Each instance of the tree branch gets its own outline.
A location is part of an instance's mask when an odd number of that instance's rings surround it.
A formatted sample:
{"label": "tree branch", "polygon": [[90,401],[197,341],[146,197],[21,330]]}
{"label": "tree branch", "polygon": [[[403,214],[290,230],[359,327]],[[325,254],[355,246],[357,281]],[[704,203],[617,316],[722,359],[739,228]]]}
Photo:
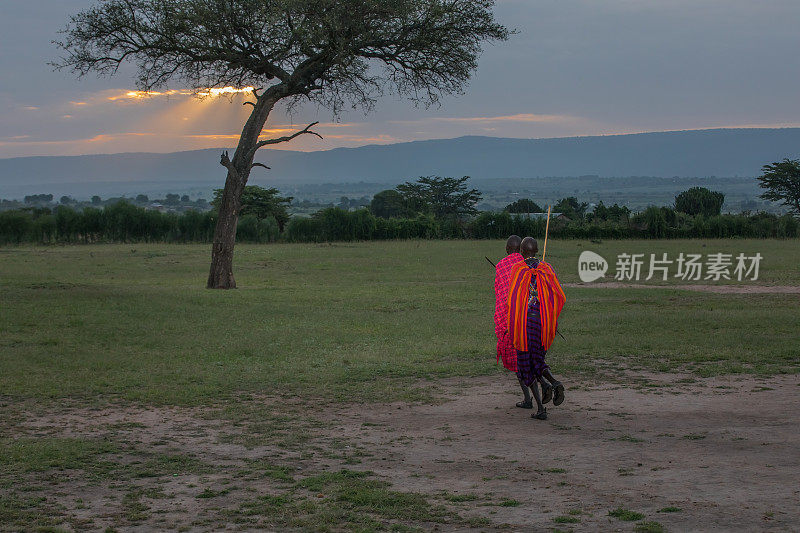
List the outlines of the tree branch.
{"label": "tree branch", "polygon": [[237,170],[229,158],[228,150],[221,154],[220,164],[228,169],[232,176],[237,179],[239,178],[239,174]]}
{"label": "tree branch", "polygon": [[268,170],[270,170],[272,169],[264,164],[256,162],[251,165],[251,169],[258,166],[258,167],[262,167]]}
{"label": "tree branch", "polygon": [[290,141],[302,135],[307,134],[311,134],[323,139],[321,135],[309,129],[318,124],[320,122],[315,122],[310,124],[303,129],[291,135],[273,139],[270,139],[258,142],[253,150],[253,155],[255,151],[267,145],[276,144]]}

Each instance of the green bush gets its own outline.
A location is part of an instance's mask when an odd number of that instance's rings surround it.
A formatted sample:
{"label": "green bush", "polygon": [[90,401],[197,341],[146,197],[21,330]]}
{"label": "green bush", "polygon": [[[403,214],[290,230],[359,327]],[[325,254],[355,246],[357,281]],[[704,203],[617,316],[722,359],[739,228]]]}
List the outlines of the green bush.
{"label": "green bush", "polygon": [[[353,211],[333,207],[319,211],[309,218],[297,217],[291,219],[282,234],[274,216],[260,219],[254,214],[245,214],[238,219],[237,240],[250,243],[355,241],[405,239],[501,239],[513,234],[543,238],[547,220],[500,212],[484,212],[471,219],[452,217],[438,219],[431,214],[417,215],[413,218],[380,218],[365,209]],[[102,208],[87,207],[80,211],[62,204],[53,210],[46,208],[27,208],[0,212],[0,244],[44,243],[149,242],[207,243],[212,241],[216,222],[216,212],[160,213],[122,201]],[[576,220],[552,219],[550,225],[550,236],[563,239],[693,238],[800,238],[800,222],[790,215],[779,216],[766,213],[691,216],[668,207],[652,207],[631,216],[587,217]]]}

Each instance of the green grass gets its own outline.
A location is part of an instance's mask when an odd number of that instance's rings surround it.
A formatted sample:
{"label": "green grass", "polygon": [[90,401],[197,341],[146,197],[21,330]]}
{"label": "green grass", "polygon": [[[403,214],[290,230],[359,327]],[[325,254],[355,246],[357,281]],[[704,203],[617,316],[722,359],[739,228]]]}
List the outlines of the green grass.
{"label": "green grass", "polygon": [[0,439],[0,472],[5,475],[0,477],[6,478],[11,475],[52,470],[91,469],[97,472],[103,463],[100,458],[110,453],[118,451],[118,447],[109,441],[67,438],[20,438],[18,439]]}
{"label": "green grass", "polygon": [[635,437],[626,434],[621,436],[614,439],[613,440],[624,442],[639,443],[647,442],[645,440],[640,438]]}
{"label": "green grass", "polygon": [[143,449],[135,449],[119,442],[95,439],[57,438],[46,437],[34,438],[25,437],[14,439],[0,439],[0,488],[14,487],[32,475],[41,479],[43,473],[55,479],[76,470],[82,478],[91,482],[110,481],[127,481],[185,474],[200,474],[210,472],[210,467],[193,456],[161,453]]}
{"label": "green grass", "polygon": [[431,504],[424,495],[388,490],[388,483],[370,478],[372,473],[341,470],[307,477],[299,481],[286,494],[261,496],[241,506],[240,512],[250,516],[257,515],[266,519],[258,523],[317,530],[355,530],[374,531],[390,529],[395,530],[409,530],[407,523],[424,523],[461,522],[460,518],[442,507]]}
{"label": "green grass", "polygon": [[640,522],[635,525],[634,531],[638,533],[662,533],[665,531],[664,527],[660,523],[651,521],[645,522]]}
{"label": "green grass", "polygon": [[[482,256],[500,257],[503,244],[495,241],[413,241],[323,245],[238,246],[235,269],[240,290],[210,291],[203,289],[209,254],[206,245],[116,245],[1,249],[0,254],[0,332],[0,391],[13,398],[116,398],[158,404],[200,405],[241,393],[305,395],[310,391],[334,400],[428,400],[431,393],[421,380],[489,374],[500,371],[494,361],[492,271]],[[567,340],[557,340],[548,356],[560,374],[595,374],[601,361],[659,370],[690,369],[701,375],[748,372],[763,374],[798,371],[796,348],[800,335],[794,323],[795,299],[779,295],[717,295],[669,289],[625,290],[566,288],[568,301],[560,323]],[[577,253],[590,247],[608,256],[623,251],[759,251],[765,256],[761,275],[764,283],[800,283],[800,248],[795,241],[730,241],[695,241],[617,241],[594,245],[582,241],[550,242],[548,256],[564,282],[577,281]],[[741,350],[740,332],[748,329],[748,350]]]}
{"label": "green grass", "polygon": [[[492,271],[482,256],[500,257],[502,242],[439,241],[306,245],[238,246],[236,256],[237,291],[208,291],[203,289],[209,256],[208,246],[117,245],[0,249],[0,529],[90,529],[97,524],[78,522],[56,497],[73,483],[110,490],[120,510],[113,527],[152,526],[159,517],[160,488],[181,475],[193,480],[191,498],[214,509],[191,527],[212,529],[228,522],[245,529],[429,531],[437,522],[485,529],[493,523],[485,516],[462,518],[437,503],[467,505],[480,499],[492,508],[519,506],[519,501],[472,494],[429,495],[399,492],[369,473],[329,469],[307,470],[286,459],[293,450],[356,465],[363,450],[345,447],[343,439],[313,440],[314,430],[329,424],[314,406],[337,402],[429,401],[437,396],[437,379],[502,373],[494,358]],[[725,295],[688,292],[673,287],[654,289],[601,289],[566,287],[568,302],[560,324],[566,340],[558,339],[547,356],[558,376],[613,378],[614,368],[691,371],[700,376],[734,373],[774,374],[799,371],[796,298],[783,295]],[[24,422],[40,413],[57,414],[63,406],[89,407],[103,404],[145,409],[152,405],[204,406],[201,416],[225,420],[217,440],[253,450],[266,446],[281,453],[253,456],[237,466],[210,464],[193,455],[127,442],[125,435],[144,428],[140,422],[107,423],[92,438],[34,436]],[[610,258],[619,253],[762,252],[762,283],[800,285],[800,248],[795,241],[723,241],[550,242],[548,256],[565,284],[577,281],[577,255],[590,248]],[[660,525],[635,512],[617,508],[608,515],[636,523],[637,531],[659,531]],[[578,511],[555,517],[555,523],[579,523]],[[750,332],[746,351],[741,348],[741,331]],[[619,440],[641,443],[639,438],[624,434]],[[279,398],[276,404],[261,401],[263,395]],[[543,471],[563,475],[563,467]]]}
{"label": "green grass", "polygon": [[[72,481],[82,485],[105,487],[108,495],[121,490],[120,511],[114,516],[117,526],[133,526],[151,521],[155,515],[148,500],[171,498],[161,488],[175,476],[190,474],[208,474],[212,472],[207,466],[193,458],[132,449],[123,444],[93,439],[20,438],[0,440],[0,528],[23,529],[53,527],[68,520],[78,529],[90,527],[91,523],[76,523],[64,507],[39,494],[48,487]],[[390,490],[387,482],[375,479],[371,473],[346,470],[325,472],[295,480],[291,468],[272,465],[264,460],[253,460],[240,467],[215,465],[214,474],[229,472],[233,478],[274,481],[280,484],[272,486],[280,493],[237,497],[235,507],[222,506],[208,525],[220,525],[218,520],[229,520],[259,528],[277,529],[325,530],[344,527],[349,530],[380,531],[389,529],[409,531],[408,524],[448,522],[464,523],[458,515],[428,501],[428,495]],[[203,488],[195,497],[211,506],[238,489],[233,485],[229,488]]]}
{"label": "green grass", "polygon": [[62,494],[62,487],[89,486],[114,486],[114,490],[124,490],[120,520],[127,524],[134,524],[147,520],[150,516],[148,505],[142,501],[142,497],[153,499],[165,497],[156,484],[179,475],[208,473],[210,468],[196,458],[189,456],[160,453],[147,448],[137,449],[124,442],[95,438],[20,437],[16,438],[0,438],[0,529],[27,530],[52,527],[67,521],[75,529],[86,529],[92,525],[65,513],[66,509],[50,496]]}
{"label": "green grass", "polygon": [[706,438],[706,435],[700,434],[688,434],[683,436],[684,439],[691,440],[702,440]]}
{"label": "green grass", "polygon": [[683,510],[680,508],[672,506],[668,506],[660,509],[656,512],[663,513],[669,513],[680,512]]}
{"label": "green grass", "polygon": [[628,510],[622,508],[618,508],[609,512],[608,515],[623,521],[635,521],[643,519],[644,515],[640,513],[634,511]]}

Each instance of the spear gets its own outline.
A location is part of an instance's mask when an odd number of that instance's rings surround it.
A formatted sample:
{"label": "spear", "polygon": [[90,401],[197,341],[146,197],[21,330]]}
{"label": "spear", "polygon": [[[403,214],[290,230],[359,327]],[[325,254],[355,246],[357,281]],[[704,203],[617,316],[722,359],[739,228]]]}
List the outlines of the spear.
{"label": "spear", "polygon": [[551,211],[551,207],[552,206],[548,205],[548,209],[546,225],[546,231],[543,252],[542,261],[544,262],[546,257],[547,243],[549,232],[549,224]]}
{"label": "spear", "polygon": [[[542,262],[544,262],[546,255],[547,244],[549,232],[549,224],[551,212],[551,207],[552,206],[548,205],[548,209],[546,225],[546,231],[543,251]],[[557,327],[556,332],[562,339],[566,340]]]}

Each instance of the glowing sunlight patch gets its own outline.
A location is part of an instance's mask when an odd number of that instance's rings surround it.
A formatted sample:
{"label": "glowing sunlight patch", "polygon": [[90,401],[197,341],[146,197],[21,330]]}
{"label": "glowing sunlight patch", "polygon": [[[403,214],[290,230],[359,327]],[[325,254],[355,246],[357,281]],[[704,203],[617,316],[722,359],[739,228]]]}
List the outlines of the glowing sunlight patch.
{"label": "glowing sunlight patch", "polygon": [[240,93],[250,93],[256,88],[250,87],[239,88],[228,86],[228,87],[202,89],[197,91],[185,90],[149,91],[129,91],[121,94],[108,97],[109,101],[132,100],[142,100],[148,98],[162,96],[185,96],[212,97],[227,96]]}

